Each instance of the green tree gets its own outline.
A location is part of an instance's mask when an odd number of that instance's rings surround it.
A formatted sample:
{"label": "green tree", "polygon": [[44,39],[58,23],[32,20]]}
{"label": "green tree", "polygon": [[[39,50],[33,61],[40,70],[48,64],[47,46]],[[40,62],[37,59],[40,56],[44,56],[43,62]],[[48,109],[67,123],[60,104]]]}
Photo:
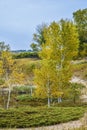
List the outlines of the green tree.
{"label": "green tree", "polygon": [[33,43],[29,46],[33,49],[32,50],[36,52],[37,50],[38,52],[38,45],[34,43]]}
{"label": "green tree", "polygon": [[50,25],[46,30],[45,28],[44,35],[46,43],[42,45],[42,51],[40,52],[40,56],[42,60],[42,63],[41,68],[35,70],[35,82],[38,87],[39,85],[39,89],[42,88],[43,88],[44,92],[45,95],[45,92],[48,98],[48,106],[50,106],[50,102],[49,101],[51,96],[54,90],[55,91],[62,92],[64,87],[66,87],[66,86],[69,81],[71,77],[71,61],[73,57],[77,54],[78,50],[78,43],[79,45],[78,34],[76,28],[73,23],[67,20],[62,20],[58,23],[54,22],[50,24]]}
{"label": "green tree", "polygon": [[5,51],[9,51],[10,50],[10,46],[5,44],[5,42],[0,42],[0,52]]}
{"label": "green tree", "polygon": [[[42,46],[42,44],[46,43],[45,42],[44,33],[44,31],[47,27],[47,25],[43,23],[42,25],[38,25],[36,29],[36,33],[33,34],[33,40],[36,42],[30,45],[32,49],[38,50],[40,50]],[[33,47],[34,48],[32,48],[32,47]]]}
{"label": "green tree", "polygon": [[86,87],[81,84],[73,83],[70,85],[70,97],[72,98],[74,103],[76,103],[77,99],[80,98],[81,94],[81,90]]}
{"label": "green tree", "polygon": [[87,8],[85,9],[80,10],[82,9],[80,9],[73,13],[73,15],[74,21],[76,25],[78,30],[80,43],[79,50],[79,55],[81,56],[85,56],[86,55],[87,57]]}

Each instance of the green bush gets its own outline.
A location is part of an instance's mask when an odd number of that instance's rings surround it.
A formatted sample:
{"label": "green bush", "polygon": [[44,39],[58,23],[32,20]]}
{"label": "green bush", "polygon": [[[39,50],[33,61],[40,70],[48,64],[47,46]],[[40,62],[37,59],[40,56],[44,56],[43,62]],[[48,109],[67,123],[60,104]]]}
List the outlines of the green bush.
{"label": "green bush", "polygon": [[39,57],[37,52],[20,52],[22,53],[17,53],[13,54],[13,58],[15,59],[26,58],[38,58]]}
{"label": "green bush", "polygon": [[65,107],[67,108],[63,107],[53,107],[49,108],[43,107],[22,107],[24,108],[17,109],[1,110],[0,111],[0,128],[24,128],[40,126],[54,125],[60,123],[67,122],[71,120],[76,120],[83,116],[84,110],[82,107]]}
{"label": "green bush", "polygon": [[30,94],[31,92],[31,88],[34,93],[34,88],[35,90],[34,86],[17,86],[19,87],[14,87],[13,92],[17,93],[21,93]]}
{"label": "green bush", "polygon": [[16,105],[20,107],[22,104],[23,106],[25,105],[28,106],[26,105],[30,106],[28,105],[33,106],[45,106],[47,103],[47,99],[44,99],[32,97],[31,96],[27,94],[22,94],[24,95],[20,95],[16,97],[17,103],[19,105]]}

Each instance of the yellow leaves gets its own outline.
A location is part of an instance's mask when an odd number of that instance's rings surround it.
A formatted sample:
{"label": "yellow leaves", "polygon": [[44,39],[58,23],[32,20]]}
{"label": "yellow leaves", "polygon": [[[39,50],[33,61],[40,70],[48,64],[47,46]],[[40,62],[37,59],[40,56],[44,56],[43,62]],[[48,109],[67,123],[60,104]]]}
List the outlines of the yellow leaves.
{"label": "yellow leaves", "polygon": [[[48,91],[49,89],[51,96],[52,94],[56,96],[64,94],[63,93],[63,91],[57,91],[59,90],[63,90],[69,81],[69,80],[71,76],[71,69],[70,63],[73,57],[74,56],[76,55],[78,48],[79,41],[78,38],[78,33],[76,32],[76,28],[73,23],[67,20],[62,20],[58,23],[54,22],[50,24],[48,28],[44,31],[44,36],[46,41],[45,44],[42,45],[42,49],[40,53],[40,57],[42,58],[42,63],[40,68],[35,70],[35,83],[37,87],[37,91],[44,94],[45,95],[44,93],[49,93]],[[43,92],[40,91],[43,90]]]}
{"label": "yellow leaves", "polygon": [[0,61],[0,77],[3,73],[3,65],[2,67],[3,64],[1,60]]}
{"label": "yellow leaves", "polygon": [[21,67],[19,66],[17,66],[16,61],[14,65],[14,59],[13,61],[12,56],[10,52],[6,51],[2,51],[1,55],[0,66],[0,74],[3,74],[1,76],[3,77],[1,78],[5,80],[5,84],[7,87],[18,84],[24,84],[25,82],[25,76],[23,72],[22,71]]}
{"label": "yellow leaves", "polygon": [[6,51],[3,51],[2,54],[2,59],[4,63],[5,60],[10,64],[14,63],[13,62],[11,53]]}
{"label": "yellow leaves", "polygon": [[21,71],[21,73],[19,73],[15,71],[14,70],[10,76],[10,80],[12,83],[13,84],[24,84],[24,83],[25,79],[24,81],[25,77],[24,75]]}
{"label": "yellow leaves", "polygon": [[11,53],[6,51],[3,51],[1,55],[1,59],[2,63],[3,74],[10,73],[12,70],[13,65],[14,61],[13,61]]}
{"label": "yellow leaves", "polygon": [[55,91],[52,93],[52,97],[62,97],[63,93],[62,91],[57,91],[59,90]]}
{"label": "yellow leaves", "polygon": [[47,91],[45,89],[47,88],[43,88],[41,85],[39,88],[39,85],[37,89],[36,87],[35,96],[41,98],[47,97]]}

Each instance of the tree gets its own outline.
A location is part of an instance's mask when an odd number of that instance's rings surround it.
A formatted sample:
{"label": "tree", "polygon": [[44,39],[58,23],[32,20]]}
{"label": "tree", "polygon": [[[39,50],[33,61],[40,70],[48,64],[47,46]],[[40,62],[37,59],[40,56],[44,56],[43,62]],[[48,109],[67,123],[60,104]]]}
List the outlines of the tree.
{"label": "tree", "polygon": [[80,43],[79,50],[79,54],[80,56],[84,55],[82,56],[86,55],[87,57],[87,8],[85,9],[80,10],[82,9],[80,9],[73,13],[73,15],[74,21],[76,25],[78,30]]}
{"label": "tree", "polygon": [[51,60],[44,59],[43,61],[42,59],[41,66],[38,67],[40,68],[35,69],[35,79],[34,80],[37,87],[36,90],[36,95],[41,98],[41,97],[44,98],[42,97],[48,98],[48,107],[50,107],[50,104],[51,100],[50,99],[52,98],[52,94],[53,90],[55,87],[55,69],[54,65]]}
{"label": "tree", "polygon": [[70,86],[70,96],[73,100],[73,101],[75,104],[77,100],[81,95],[81,90],[86,87],[81,84],[73,83],[71,83]]}
{"label": "tree", "polygon": [[38,51],[38,45],[34,43],[33,43],[29,46],[31,47],[33,51]]}
{"label": "tree", "polygon": [[10,99],[11,95],[11,91],[13,87],[13,85],[20,84],[22,84],[24,80],[22,79],[24,79],[24,75],[20,69],[22,69],[20,67],[18,68],[16,63],[12,57],[12,54],[7,50],[3,49],[1,52],[0,59],[0,78],[3,82],[2,86],[6,87],[7,89],[8,87],[8,96],[7,100],[6,109],[10,108],[9,107]]}
{"label": "tree", "polygon": [[[3,80],[4,80],[4,84],[2,84],[7,87],[8,86],[9,87],[9,90],[8,90],[8,100],[9,100],[10,97],[9,95],[10,95],[11,85],[10,86],[9,78],[11,73],[12,73],[13,61],[10,52],[7,51],[2,51],[2,53],[0,58],[1,59],[0,62],[1,62],[1,68],[0,69],[3,72],[1,73],[0,78]],[[7,102],[8,102],[8,101]],[[8,104],[8,103],[7,103]],[[7,106],[8,106],[8,105]]]}
{"label": "tree", "polygon": [[[32,49],[33,49],[37,50],[37,51],[41,49],[42,44],[46,43],[45,42],[44,33],[44,31],[47,27],[47,25],[45,24],[41,24],[43,25],[38,25],[36,29],[36,33],[33,34],[33,40],[36,42],[30,45]],[[34,48],[32,48],[32,47],[33,47]]]}
{"label": "tree", "polygon": [[31,64],[25,65],[22,66],[24,75],[25,75],[25,79],[26,81],[25,85],[29,86],[30,88],[30,95],[32,96],[33,91],[33,87],[34,83],[33,84],[34,80],[34,72],[33,71],[35,67],[35,64],[33,63],[29,63]]}
{"label": "tree", "polygon": [[48,98],[48,106],[50,106],[49,99],[50,101],[50,97],[53,93],[53,91],[63,92],[63,88],[67,86],[67,84],[69,81],[71,77],[71,61],[73,57],[77,54],[78,50],[78,43],[79,45],[78,34],[75,25],[71,22],[67,20],[62,20],[58,23],[54,22],[50,24],[50,25],[44,32],[45,44],[42,45],[42,49],[40,53],[40,56],[42,60],[41,68],[35,70],[35,82],[38,87],[36,88],[43,88],[44,92]]}
{"label": "tree", "polygon": [[5,42],[0,42],[0,52],[5,51],[9,51],[10,50],[10,46],[5,44]]}

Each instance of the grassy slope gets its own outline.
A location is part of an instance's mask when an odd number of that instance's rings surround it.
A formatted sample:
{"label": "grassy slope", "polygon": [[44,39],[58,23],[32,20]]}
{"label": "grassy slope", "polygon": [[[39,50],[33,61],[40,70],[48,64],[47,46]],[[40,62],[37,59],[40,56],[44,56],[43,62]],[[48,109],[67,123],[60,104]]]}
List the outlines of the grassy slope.
{"label": "grassy slope", "polygon": [[36,58],[23,58],[21,59],[15,59],[16,62],[18,62],[16,63],[21,65],[26,64],[27,65],[28,64],[35,63],[35,64],[39,62],[40,62],[40,60]]}
{"label": "grassy slope", "polygon": [[[74,61],[74,62],[73,66],[74,70],[73,72],[75,76],[80,77],[81,77],[81,78],[86,80],[87,78],[87,60],[83,60],[85,61],[82,60],[80,61]],[[41,61],[39,59],[35,58],[24,58],[22,59],[16,59],[16,62],[20,65],[27,64],[25,65],[33,63],[36,64],[37,64]]]}
{"label": "grassy slope", "polygon": [[[83,60],[79,61],[75,61],[73,65],[74,71],[73,70],[74,75],[80,77],[84,79],[87,79],[87,60],[81,61]],[[36,58],[25,58],[21,59],[16,59],[16,62],[21,65],[26,64],[26,65],[29,64],[33,63],[36,64],[40,62],[40,60]]]}

